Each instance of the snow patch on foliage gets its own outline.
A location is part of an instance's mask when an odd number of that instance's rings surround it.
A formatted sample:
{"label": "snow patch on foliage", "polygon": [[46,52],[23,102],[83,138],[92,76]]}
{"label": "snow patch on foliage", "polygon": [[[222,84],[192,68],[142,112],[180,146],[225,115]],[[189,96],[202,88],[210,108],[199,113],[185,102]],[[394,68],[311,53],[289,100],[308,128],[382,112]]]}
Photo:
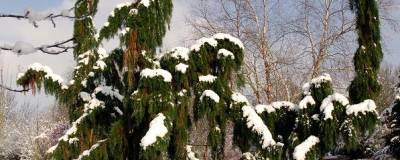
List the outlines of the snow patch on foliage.
{"label": "snow patch on foliage", "polygon": [[249,101],[248,100],[245,96],[238,92],[234,92],[231,96],[231,98],[233,102],[234,105],[238,104],[243,103],[246,105],[250,105]]}
{"label": "snow patch on foliage", "polygon": [[100,93],[105,94],[103,95],[109,96],[113,99],[115,98],[122,102],[122,101],[124,97],[120,94],[118,89],[114,89],[114,87],[110,86],[97,86],[99,87],[95,88],[94,92],[95,94]]}
{"label": "snow patch on foliage", "polygon": [[82,100],[86,102],[88,102],[92,99],[89,93],[85,92],[80,92],[79,95]]}
{"label": "snow patch on foliage", "polygon": [[217,78],[218,77],[209,74],[205,76],[199,76],[199,81],[202,82],[213,83]]}
{"label": "snow patch on foliage", "polygon": [[[77,127],[86,116],[88,116],[88,113],[83,113],[77,120],[73,122],[71,128],[69,128],[63,136],[59,138],[59,141],[63,141],[68,142],[71,135],[75,134],[77,130]],[[57,146],[57,144],[55,148],[53,148],[53,147],[48,150],[48,153],[51,153]]]}
{"label": "snow patch on foliage", "polygon": [[152,0],[141,0],[140,3],[141,4],[146,7],[149,7],[150,6],[150,2],[154,1]]}
{"label": "snow patch on foliage", "polygon": [[195,155],[195,154],[192,150],[192,146],[190,145],[186,145],[187,159],[190,160],[199,160]]}
{"label": "snow patch on foliage", "polygon": [[106,141],[107,140],[101,140],[96,143],[97,144],[92,145],[90,149],[84,151],[79,155],[77,159],[74,160],[80,160],[85,157],[90,155],[91,152],[100,146],[100,144]]}
{"label": "snow patch on foliage", "polygon": [[244,45],[243,44],[239,39],[228,34],[220,33],[218,33],[214,35],[213,38],[215,39],[222,40],[226,39],[240,47],[242,49],[244,49]]}
{"label": "snow patch on foliage", "polygon": [[150,123],[149,129],[145,135],[141,140],[140,146],[144,149],[142,150],[146,150],[147,147],[152,145],[153,144],[157,141],[157,137],[162,138],[168,133],[168,130],[166,126],[164,125],[166,117],[161,113],[159,113]]}
{"label": "snow patch on foliage", "polygon": [[204,98],[204,97],[208,97],[214,101],[215,103],[219,103],[220,99],[219,95],[213,91],[211,90],[205,90],[202,94],[200,98],[201,102]]}
{"label": "snow patch on foliage", "polygon": [[245,160],[256,160],[255,156],[251,153],[250,152],[246,152],[242,154],[242,158]]}
{"label": "snow patch on foliage", "polygon": [[263,149],[270,146],[276,145],[276,143],[272,136],[272,135],[268,128],[264,123],[263,120],[262,120],[251,106],[246,106],[242,107],[243,114],[243,118],[247,119],[246,120],[247,127],[256,133],[260,135],[262,140],[260,141],[260,145],[261,143]]}
{"label": "snow patch on foliage", "polygon": [[141,71],[140,76],[143,78],[150,78],[159,77],[163,77],[164,81],[167,82],[171,82],[172,78],[172,77],[171,73],[165,70],[161,69],[152,69],[146,68]]}
{"label": "snow patch on foliage", "polygon": [[121,9],[121,8],[130,6],[132,3],[133,2],[122,2],[124,3],[117,4],[116,7],[117,9]]}
{"label": "snow patch on foliage", "polygon": [[311,93],[310,89],[313,85],[316,89],[317,88],[321,87],[321,84],[324,83],[332,82],[332,80],[329,74],[325,73],[320,76],[311,80],[310,82],[304,84],[302,88],[303,90],[303,94],[306,95],[310,95]]}
{"label": "snow patch on foliage", "polygon": [[368,99],[358,104],[350,105],[346,107],[346,113],[347,115],[351,115],[354,114],[356,116],[360,113],[365,115],[367,112],[372,113],[377,113],[376,109],[376,105],[374,101],[369,99]]}
{"label": "snow patch on foliage", "polygon": [[310,103],[310,105],[315,105],[316,103],[312,96],[308,95],[302,99],[299,104],[299,109],[306,109]]}
{"label": "snow patch on foliage", "polygon": [[99,100],[96,98],[92,98],[90,101],[84,104],[84,112],[90,112],[95,109],[98,108],[104,108],[105,106],[104,107],[104,102]]}
{"label": "snow patch on foliage", "polygon": [[208,38],[204,37],[200,39],[193,45],[192,45],[190,50],[198,52],[199,50],[200,52],[201,47],[207,43],[208,44],[212,46],[212,47],[216,47],[218,44],[218,42],[213,38]]}
{"label": "snow patch on foliage", "polygon": [[256,112],[259,114],[264,113],[262,112],[267,111],[267,113],[272,113],[276,111],[276,110],[273,106],[269,105],[264,105],[258,104],[260,105],[256,105],[255,108]]}
{"label": "snow patch on foliage", "polygon": [[[218,41],[216,40],[227,40],[233,43],[242,49],[244,49],[244,45],[243,44],[239,39],[232,36],[228,34],[220,33],[218,33],[216,34],[210,38],[204,37],[199,39],[195,44],[190,47],[190,50],[193,51],[197,52],[200,51],[201,47],[207,43],[208,44],[213,47],[215,47],[218,45]],[[234,58],[233,56],[232,58]]]}
{"label": "snow patch on foliage", "polygon": [[228,57],[232,59],[236,59],[235,58],[234,54],[230,51],[225,49],[220,49],[218,52],[218,56],[217,57],[218,59],[226,57]]}
{"label": "snow patch on foliage", "polygon": [[293,158],[296,160],[305,160],[306,158],[307,153],[313,149],[311,148],[320,142],[319,138],[314,136],[310,136],[304,141],[302,143],[295,147],[293,155]]}
{"label": "snow patch on foliage", "polygon": [[189,55],[190,51],[188,48],[182,47],[178,47],[174,48],[169,52],[171,57],[172,57],[176,59],[182,59],[186,61],[190,60],[189,59]]}
{"label": "snow patch on foliage", "polygon": [[79,63],[86,65],[88,65],[90,58],[91,55],[92,57],[92,51],[90,50],[85,52],[84,53],[79,55],[78,58],[79,59],[78,62]]}
{"label": "snow patch on foliage", "polygon": [[264,112],[265,111],[267,111],[267,113],[272,113],[276,111],[277,110],[282,109],[280,108],[284,107],[291,111],[297,111],[297,106],[291,102],[285,101],[277,101],[279,102],[274,102],[268,105],[257,105],[255,108],[258,114],[260,114]]}
{"label": "snow patch on foliage", "polygon": [[180,72],[184,74],[186,73],[187,69],[189,66],[186,64],[180,63],[175,66],[175,70]]}
{"label": "snow patch on foliage", "polygon": [[343,106],[347,106],[349,103],[349,101],[344,95],[337,93],[332,94],[334,95],[330,95],[323,100],[321,105],[320,107],[320,111],[323,112],[324,116],[323,120],[333,119],[332,113],[334,109],[334,105],[333,102],[337,102],[341,104]]}

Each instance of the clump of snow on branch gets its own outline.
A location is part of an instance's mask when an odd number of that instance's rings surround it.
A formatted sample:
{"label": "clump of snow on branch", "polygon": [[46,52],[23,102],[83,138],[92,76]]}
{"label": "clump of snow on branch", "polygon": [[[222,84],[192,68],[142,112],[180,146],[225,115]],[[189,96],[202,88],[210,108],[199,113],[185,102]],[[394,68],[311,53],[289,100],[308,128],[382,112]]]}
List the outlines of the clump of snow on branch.
{"label": "clump of snow on branch", "polygon": [[141,4],[146,7],[149,7],[150,6],[150,2],[154,1],[152,0],[141,0],[140,3]]}
{"label": "clump of snow on branch", "polygon": [[91,100],[92,99],[89,93],[85,92],[81,92],[80,91],[79,96],[83,101],[87,102]]}
{"label": "clump of snow on branch", "polygon": [[261,136],[261,139],[260,144],[261,144],[263,149],[270,146],[276,145],[276,143],[272,136],[272,135],[268,128],[264,123],[263,121],[254,110],[251,106],[246,106],[242,107],[243,114],[243,118],[247,119],[246,120],[247,127],[253,131],[254,132]]}
{"label": "clump of snow on branch", "polygon": [[306,109],[309,104],[311,105],[315,105],[316,103],[312,96],[308,95],[302,99],[299,104],[299,109]]}
{"label": "clump of snow on branch", "polygon": [[353,113],[356,117],[360,113],[365,115],[368,112],[373,113],[377,113],[376,109],[376,105],[374,101],[369,99],[368,99],[358,104],[350,105],[346,107],[346,114],[348,115],[352,115]]}
{"label": "clump of snow on branch", "polygon": [[159,77],[163,77],[163,80],[166,82],[171,82],[172,78],[172,77],[171,73],[165,70],[161,69],[152,69],[146,68],[141,71],[140,76],[143,78],[150,78]]}
{"label": "clump of snow on branch", "polygon": [[37,49],[31,44],[27,42],[22,41],[18,41],[14,44],[15,45],[10,48],[12,52],[16,53],[18,55],[24,55],[33,53],[37,51]]}
{"label": "clump of snow on branch", "polygon": [[157,141],[157,138],[163,138],[168,132],[168,130],[166,126],[164,125],[166,117],[161,113],[159,113],[150,123],[149,129],[145,135],[141,140],[140,145],[145,151],[147,147],[152,145],[153,144]]}
{"label": "clump of snow on branch", "polygon": [[341,104],[343,106],[347,106],[349,104],[349,100],[343,95],[338,93],[334,93],[333,95],[330,95],[323,100],[321,105],[320,107],[320,111],[323,112],[324,116],[324,120],[333,119],[332,113],[334,109],[334,105],[333,102],[337,102]]}
{"label": "clump of snow on branch", "polygon": [[217,78],[218,77],[209,74],[205,76],[199,76],[199,81],[202,82],[213,83]]}
{"label": "clump of snow on branch", "polygon": [[256,160],[256,157],[252,154],[249,152],[245,152],[244,154],[243,152],[242,159],[247,160]]}
{"label": "clump of snow on branch", "polygon": [[225,49],[221,49],[218,51],[218,55],[217,58],[219,58],[219,59],[224,57],[228,57],[232,59],[236,59],[235,58],[234,54],[230,51]]}
{"label": "clump of snow on branch", "polygon": [[283,107],[287,107],[288,110],[293,111],[297,111],[297,106],[291,102],[285,101],[277,101],[279,102],[274,102],[268,105],[257,105],[256,108],[257,113],[260,114],[266,111],[269,113],[275,112],[277,110],[281,109]]}
{"label": "clump of snow on branch", "polygon": [[238,104],[243,103],[247,105],[251,105],[250,104],[248,100],[245,96],[238,92],[234,92],[231,96],[231,98],[233,102],[233,104]]}
{"label": "clump of snow on branch", "polygon": [[117,9],[121,9],[121,8],[130,6],[132,3],[133,2],[122,2],[124,3],[117,4],[116,7]]}
{"label": "clump of snow on branch", "polygon": [[195,155],[195,154],[192,150],[192,146],[190,145],[186,145],[187,159],[190,160],[199,160]]}
{"label": "clump of snow on branch", "polygon": [[396,93],[395,98],[396,100],[400,101],[400,87],[397,87],[395,90],[395,95]]}
{"label": "clump of snow on branch", "polygon": [[210,90],[205,90],[202,94],[200,98],[201,102],[204,98],[204,97],[208,97],[214,101],[214,102],[219,103],[220,99],[220,98],[214,91]]}
{"label": "clump of snow on branch", "polygon": [[88,65],[90,58],[90,56],[94,56],[93,55],[92,51],[87,51],[84,53],[79,55],[78,58],[78,60],[79,58],[78,63],[86,65]]}
{"label": "clump of snow on branch", "polygon": [[[216,47],[218,44],[217,40],[227,40],[235,44],[242,49],[244,49],[244,45],[243,44],[239,39],[232,36],[228,34],[220,33],[218,33],[216,34],[210,38],[204,37],[198,40],[195,44],[191,46],[190,50],[198,52],[201,48],[203,45],[208,44],[212,46],[212,47]],[[232,58],[234,58],[233,56]]]}
{"label": "clump of snow on branch", "polygon": [[215,39],[222,40],[226,39],[240,47],[242,49],[244,49],[244,47],[243,43],[239,39],[228,34],[222,33],[218,33],[214,35],[213,38]]}
{"label": "clump of snow on branch", "polygon": [[192,45],[190,50],[196,51],[196,52],[200,51],[200,48],[207,43],[208,44],[212,46],[212,47],[216,47],[218,44],[218,42],[213,38],[208,38],[204,37],[200,39],[193,45]]}
{"label": "clump of snow on branch", "polygon": [[114,89],[113,87],[109,86],[98,86],[94,91],[95,94],[100,93],[105,94],[103,95],[109,96],[113,99],[114,98],[119,99],[117,100],[122,101],[124,97],[120,94],[118,89]]}
{"label": "clump of snow on branch", "polygon": [[175,58],[176,59],[182,59],[186,61],[190,60],[189,59],[189,55],[190,51],[188,48],[182,47],[177,47],[173,49],[170,52],[171,57]]}
{"label": "clump of snow on branch", "polygon": [[307,153],[311,150],[313,146],[314,146],[320,142],[319,138],[314,136],[310,136],[303,142],[297,146],[296,146],[294,150],[293,157],[296,160],[305,160],[306,158]]}
{"label": "clump of snow on branch", "polygon": [[175,66],[175,70],[180,72],[184,74],[186,73],[187,69],[189,66],[188,65],[183,63],[180,63]]}
{"label": "clump of snow on branch", "polygon": [[90,149],[84,151],[79,155],[77,159],[74,160],[80,160],[85,157],[90,155],[91,152],[100,146],[100,144],[106,141],[107,140],[101,140],[96,143],[97,144],[92,145]]}
{"label": "clump of snow on branch", "polygon": [[325,73],[324,74],[318,77],[313,79],[309,82],[304,84],[302,88],[303,88],[303,94],[305,95],[309,95],[311,94],[310,90],[312,86],[316,87],[317,88],[321,87],[322,82],[323,83],[327,83],[332,82],[331,76],[329,74]]}
{"label": "clump of snow on branch", "polygon": [[99,56],[99,58],[96,62],[95,66],[92,68],[96,69],[99,69],[104,70],[107,65],[106,64],[104,61],[104,59],[108,57],[109,55],[105,49],[100,47],[101,48],[98,48],[97,52]]}
{"label": "clump of snow on branch", "polygon": [[48,13],[35,11],[31,9],[27,9],[25,13],[25,15],[29,21],[31,23],[35,25],[36,25],[36,22],[40,21],[45,20],[51,16],[51,13]]}
{"label": "clump of snow on branch", "polygon": [[268,113],[272,113],[276,111],[276,110],[273,106],[269,105],[264,105],[258,104],[260,105],[256,105],[255,108],[256,112],[259,114],[263,113],[265,111]]}

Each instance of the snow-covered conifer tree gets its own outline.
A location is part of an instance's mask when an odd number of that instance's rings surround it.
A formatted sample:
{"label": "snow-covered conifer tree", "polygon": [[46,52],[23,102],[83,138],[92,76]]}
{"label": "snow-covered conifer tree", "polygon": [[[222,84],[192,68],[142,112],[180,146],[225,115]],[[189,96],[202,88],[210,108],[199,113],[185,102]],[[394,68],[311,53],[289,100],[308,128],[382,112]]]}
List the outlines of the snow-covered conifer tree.
{"label": "snow-covered conifer tree", "polygon": [[[52,94],[69,107],[72,126],[59,140],[58,144],[48,149],[48,159],[164,159],[168,157],[175,159],[184,159],[194,157],[194,153],[189,153],[187,144],[189,118],[189,106],[194,108],[196,118],[207,117],[210,125],[208,139],[213,159],[222,159],[226,121],[229,117],[226,106],[231,102],[232,82],[237,76],[243,62],[243,44],[237,39],[225,34],[217,34],[211,37],[201,39],[189,49],[181,47],[176,48],[160,57],[156,57],[156,48],[160,46],[170,20],[173,6],[171,0],[142,0],[119,4],[111,13],[103,27],[98,31],[94,28],[92,20],[97,10],[97,0],[78,0],[75,5],[75,15],[82,18],[76,19],[74,27],[74,56],[77,62],[72,80],[67,84],[47,66],[36,63],[29,66],[26,72],[18,76],[17,83],[27,88],[37,89],[44,88],[46,93]],[[109,52],[101,48],[102,40],[119,37],[121,46]]]}
{"label": "snow-covered conifer tree", "polygon": [[375,99],[380,94],[381,87],[378,81],[378,73],[380,69],[380,64],[383,58],[383,54],[381,46],[380,27],[378,6],[378,2],[375,0],[350,0],[350,5],[352,10],[356,11],[356,26],[358,37],[359,48],[357,50],[353,59],[356,73],[356,77],[352,82],[349,88],[349,93],[350,99],[352,103],[359,103],[367,99]]}

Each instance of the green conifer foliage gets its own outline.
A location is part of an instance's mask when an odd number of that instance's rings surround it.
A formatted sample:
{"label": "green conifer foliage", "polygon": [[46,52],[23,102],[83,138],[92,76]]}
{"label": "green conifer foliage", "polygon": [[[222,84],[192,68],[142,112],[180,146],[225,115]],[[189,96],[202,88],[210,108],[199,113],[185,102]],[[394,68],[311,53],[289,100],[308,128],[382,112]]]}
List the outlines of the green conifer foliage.
{"label": "green conifer foliage", "polygon": [[375,0],[350,0],[350,5],[352,9],[356,12],[357,17],[357,21],[356,26],[358,37],[359,47],[357,50],[353,59],[356,73],[356,77],[352,82],[349,88],[350,99],[352,103],[359,103],[367,99],[375,99],[379,94],[381,88],[377,78],[380,66],[383,56],[381,45],[380,32],[380,28],[378,8],[378,2]]}

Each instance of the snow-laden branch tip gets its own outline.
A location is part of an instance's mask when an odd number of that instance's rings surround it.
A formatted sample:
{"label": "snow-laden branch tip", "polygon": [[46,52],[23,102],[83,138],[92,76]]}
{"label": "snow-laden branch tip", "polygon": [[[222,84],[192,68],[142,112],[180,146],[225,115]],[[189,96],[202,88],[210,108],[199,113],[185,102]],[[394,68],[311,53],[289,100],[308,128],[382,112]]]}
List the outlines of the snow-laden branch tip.
{"label": "snow-laden branch tip", "polygon": [[82,19],[88,16],[79,17],[71,16],[70,13],[74,10],[74,6],[73,8],[63,10],[58,13],[42,12],[35,11],[31,9],[27,9],[23,15],[13,14],[4,14],[0,13],[0,18],[11,18],[22,19],[26,19],[31,23],[32,23],[35,28],[37,28],[39,27],[37,23],[37,22],[46,20],[51,21],[54,27],[56,27],[55,19],[59,18],[78,19]]}
{"label": "snow-laden branch tip", "polygon": [[13,89],[10,87],[5,86],[1,84],[0,85],[0,89],[3,89],[11,92],[15,92],[24,93],[30,91],[30,89],[29,88],[23,89]]}
{"label": "snow-laden branch tip", "polygon": [[38,51],[42,52],[47,54],[56,55],[63,53],[68,52],[68,50],[73,49],[73,46],[71,45],[66,45],[74,40],[74,38],[71,38],[60,42],[56,42],[56,43],[48,45],[44,45],[36,47],[31,44],[27,42],[22,41],[18,41],[13,45],[6,45],[0,46],[0,50],[12,51],[18,55],[25,55],[37,52]]}

